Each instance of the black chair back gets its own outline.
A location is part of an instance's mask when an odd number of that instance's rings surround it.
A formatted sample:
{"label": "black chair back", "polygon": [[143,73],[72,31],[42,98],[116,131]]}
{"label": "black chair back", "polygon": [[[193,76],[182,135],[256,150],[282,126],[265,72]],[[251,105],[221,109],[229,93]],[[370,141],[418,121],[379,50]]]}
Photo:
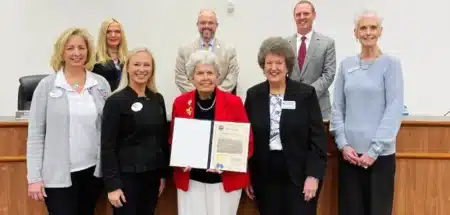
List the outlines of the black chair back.
{"label": "black chair back", "polygon": [[28,75],[30,76],[26,76],[19,78],[19,83],[20,83],[18,91],[18,101],[17,106],[18,110],[29,110],[30,108],[31,103],[34,91],[38,84],[44,77],[49,76],[47,75]]}

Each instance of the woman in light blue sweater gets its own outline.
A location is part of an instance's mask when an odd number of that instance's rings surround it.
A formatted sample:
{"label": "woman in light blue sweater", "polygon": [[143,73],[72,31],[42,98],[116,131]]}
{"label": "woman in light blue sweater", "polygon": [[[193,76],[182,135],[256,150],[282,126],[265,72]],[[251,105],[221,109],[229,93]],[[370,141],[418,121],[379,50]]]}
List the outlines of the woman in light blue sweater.
{"label": "woman in light blue sweater", "polygon": [[373,12],[366,11],[357,18],[355,25],[355,35],[361,44],[361,53],[356,56],[348,57],[342,61],[335,82],[334,95],[330,125],[330,131],[335,138],[337,146],[342,153],[339,164],[339,215],[390,215],[392,211],[394,187],[395,167],[396,137],[400,126],[403,109],[403,81],[401,63],[397,58],[382,53],[377,44],[382,32],[382,19]]}

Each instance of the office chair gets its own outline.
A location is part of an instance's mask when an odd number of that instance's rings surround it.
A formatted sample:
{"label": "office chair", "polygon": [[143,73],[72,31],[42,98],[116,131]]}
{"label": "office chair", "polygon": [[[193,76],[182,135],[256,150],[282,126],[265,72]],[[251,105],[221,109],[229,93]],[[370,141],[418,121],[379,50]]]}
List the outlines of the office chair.
{"label": "office chair", "polygon": [[42,79],[48,75],[30,75],[28,76],[24,76],[20,78],[19,79],[19,83],[20,83],[18,91],[18,101],[17,106],[18,110],[29,110],[30,108],[31,103],[34,91],[38,84],[41,80]]}

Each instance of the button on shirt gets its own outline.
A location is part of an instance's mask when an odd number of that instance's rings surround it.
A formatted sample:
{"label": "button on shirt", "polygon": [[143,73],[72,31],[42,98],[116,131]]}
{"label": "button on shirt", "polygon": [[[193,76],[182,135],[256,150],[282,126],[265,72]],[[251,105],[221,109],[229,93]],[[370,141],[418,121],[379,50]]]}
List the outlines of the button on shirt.
{"label": "button on shirt", "polygon": [[64,90],[67,96],[69,107],[69,135],[71,172],[79,171],[96,165],[98,156],[98,152],[100,145],[100,138],[96,126],[96,121],[98,113],[93,98],[88,89],[98,84],[90,72],[86,72],[86,79],[84,89],[79,93],[74,90],[68,83],[62,71],[59,71],[55,80],[55,86]]}

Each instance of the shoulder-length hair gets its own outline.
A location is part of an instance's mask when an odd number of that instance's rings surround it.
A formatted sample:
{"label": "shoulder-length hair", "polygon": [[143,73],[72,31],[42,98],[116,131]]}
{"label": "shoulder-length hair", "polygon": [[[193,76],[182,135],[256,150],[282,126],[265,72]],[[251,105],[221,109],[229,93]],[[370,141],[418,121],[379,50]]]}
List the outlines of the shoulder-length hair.
{"label": "shoulder-length hair", "polygon": [[53,53],[51,57],[50,64],[54,71],[56,72],[63,68],[65,63],[64,60],[64,53],[65,47],[68,41],[74,36],[79,36],[83,37],[84,41],[85,41],[88,52],[87,58],[85,64],[85,70],[91,71],[95,63],[94,49],[92,40],[91,36],[87,30],[83,28],[69,28],[62,33],[54,44]]}

